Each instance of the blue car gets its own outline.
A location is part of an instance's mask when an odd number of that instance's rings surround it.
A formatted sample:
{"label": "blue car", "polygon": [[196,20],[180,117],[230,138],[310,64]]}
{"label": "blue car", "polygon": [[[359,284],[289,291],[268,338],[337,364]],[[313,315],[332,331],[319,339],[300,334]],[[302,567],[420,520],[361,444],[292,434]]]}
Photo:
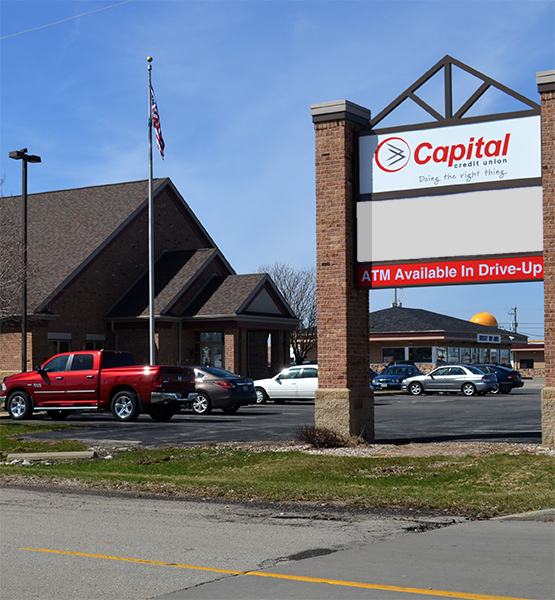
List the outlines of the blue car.
{"label": "blue car", "polygon": [[393,390],[401,390],[403,381],[407,378],[423,374],[418,368],[412,365],[405,364],[389,365],[378,375],[373,378],[372,385],[374,389],[378,390],[382,389]]}
{"label": "blue car", "polygon": [[513,369],[494,364],[478,364],[474,366],[487,373],[492,373],[496,375],[499,383],[499,388],[492,393],[501,393],[505,394],[510,393],[512,389],[522,387],[524,383],[519,372]]}

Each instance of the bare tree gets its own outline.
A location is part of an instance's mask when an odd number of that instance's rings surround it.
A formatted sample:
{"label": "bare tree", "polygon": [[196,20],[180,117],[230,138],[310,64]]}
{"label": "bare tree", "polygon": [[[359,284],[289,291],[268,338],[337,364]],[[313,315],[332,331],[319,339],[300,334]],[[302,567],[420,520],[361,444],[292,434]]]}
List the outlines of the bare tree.
{"label": "bare tree", "polygon": [[297,269],[285,264],[277,262],[271,265],[263,265],[257,270],[269,274],[288,303],[295,315],[300,321],[298,327],[291,335],[291,343],[296,364],[302,364],[308,355],[309,351],[316,346],[317,307],[316,303],[316,273],[314,267]]}
{"label": "bare tree", "polygon": [[13,205],[8,206],[4,200],[3,193],[4,176],[0,180],[0,319],[9,318],[19,315],[21,308],[21,288],[23,280],[23,266],[19,228],[14,232],[13,228],[14,222],[11,212]]}

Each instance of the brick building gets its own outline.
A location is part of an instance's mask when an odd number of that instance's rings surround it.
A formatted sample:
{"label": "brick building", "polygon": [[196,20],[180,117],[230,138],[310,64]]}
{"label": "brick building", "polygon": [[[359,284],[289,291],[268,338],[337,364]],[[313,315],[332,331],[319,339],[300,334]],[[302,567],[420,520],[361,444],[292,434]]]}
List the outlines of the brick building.
{"label": "brick building", "polygon": [[[132,351],[137,362],[147,363],[149,355],[148,255],[148,180],[28,195],[28,299],[27,368],[31,368],[57,352],[69,350],[106,348]],[[296,327],[297,320],[268,274],[237,275],[169,178],[154,180],[154,199],[156,362],[163,364],[208,364],[253,377],[263,377],[289,363],[289,332]],[[8,281],[3,281],[0,311],[0,372],[13,372],[21,369],[21,284],[15,283],[10,291]],[[16,275],[20,268],[21,196],[3,198],[1,217],[0,260],[14,264]]]}

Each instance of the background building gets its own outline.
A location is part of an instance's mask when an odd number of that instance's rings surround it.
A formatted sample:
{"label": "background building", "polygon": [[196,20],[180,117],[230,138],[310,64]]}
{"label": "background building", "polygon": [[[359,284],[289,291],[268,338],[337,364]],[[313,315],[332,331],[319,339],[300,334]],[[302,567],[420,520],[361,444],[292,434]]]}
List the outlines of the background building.
{"label": "background building", "polygon": [[495,326],[482,324],[482,322],[497,323],[494,317],[468,321],[420,309],[392,307],[384,310],[372,312],[370,316],[370,363],[375,369],[391,362],[399,360],[410,360],[416,363],[423,371],[428,372],[438,364],[458,362],[512,364],[511,351],[515,344],[523,345],[527,344],[527,337],[517,333],[503,330]]}
{"label": "background building", "polygon": [[[132,351],[137,362],[149,363],[148,305],[148,180],[28,195],[28,307],[27,368],[32,368],[57,352],[71,350],[108,348]],[[269,276],[265,274],[240,275],[235,272],[171,181],[166,178],[154,180],[156,362],[164,364],[209,364],[255,378],[262,377],[289,364],[289,332],[297,326],[297,319]],[[2,373],[19,371],[21,367],[21,249],[17,244],[21,229],[21,196],[3,198],[1,216],[0,261],[13,264],[11,286],[6,275],[2,281],[0,313],[0,369]],[[237,243],[249,243],[240,232]]]}

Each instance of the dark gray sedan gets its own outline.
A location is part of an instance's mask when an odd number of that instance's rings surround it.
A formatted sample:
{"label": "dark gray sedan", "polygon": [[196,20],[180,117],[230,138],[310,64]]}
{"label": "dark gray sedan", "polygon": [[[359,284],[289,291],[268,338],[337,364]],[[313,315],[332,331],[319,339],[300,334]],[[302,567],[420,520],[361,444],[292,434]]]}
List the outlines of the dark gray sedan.
{"label": "dark gray sedan", "polygon": [[191,409],[198,415],[207,414],[214,408],[220,409],[227,414],[235,413],[242,406],[256,403],[256,394],[252,379],[237,375],[219,368],[209,367],[194,367],[195,375],[195,390],[197,397],[192,403]]}
{"label": "dark gray sedan", "polygon": [[496,375],[489,373],[485,373],[474,366],[469,364],[461,364],[459,365],[448,365],[439,367],[426,375],[421,375],[405,379],[402,384],[402,390],[414,396],[439,392],[457,393],[462,392],[465,396],[480,395],[494,391],[499,387]]}

